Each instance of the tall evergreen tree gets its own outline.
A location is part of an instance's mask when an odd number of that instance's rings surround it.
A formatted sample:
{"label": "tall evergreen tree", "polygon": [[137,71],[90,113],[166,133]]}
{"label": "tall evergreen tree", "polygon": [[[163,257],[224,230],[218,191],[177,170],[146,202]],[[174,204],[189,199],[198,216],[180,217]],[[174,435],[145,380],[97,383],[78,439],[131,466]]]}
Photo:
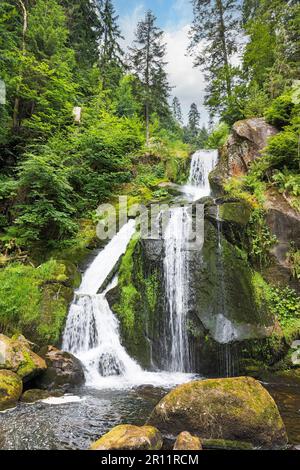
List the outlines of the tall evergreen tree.
{"label": "tall evergreen tree", "polygon": [[120,46],[120,42],[123,38],[118,22],[118,15],[116,15],[114,6],[111,0],[104,0],[101,10],[101,20],[103,29],[103,33],[101,42],[100,61],[100,66],[104,88],[109,88],[117,85],[121,77],[124,66],[123,58],[124,52]]}
{"label": "tall evergreen tree", "polygon": [[173,115],[175,119],[179,124],[183,124],[183,120],[182,113],[181,104],[178,98],[178,97],[175,96],[173,99],[172,103],[172,107]]}
{"label": "tall evergreen tree", "polygon": [[145,19],[139,22],[137,28],[135,41],[130,49],[130,61],[134,72],[140,81],[142,90],[140,98],[143,105],[146,124],[146,141],[149,142],[150,132],[150,117],[151,113],[157,113],[158,116],[163,118],[170,113],[168,101],[170,90],[167,75],[165,68],[167,64],[165,61],[166,45],[163,41],[163,31],[159,29],[156,23],[156,16],[149,10],[146,14]]}
{"label": "tall evergreen tree", "polygon": [[200,112],[199,112],[196,104],[192,102],[188,115],[188,126],[190,133],[191,137],[196,137],[199,131],[200,121]]}
{"label": "tall evergreen tree", "polygon": [[194,19],[190,33],[191,43],[190,41],[189,52],[195,57],[194,66],[202,68],[205,72],[208,81],[206,103],[213,114],[222,113],[223,109],[231,99],[234,82],[235,69],[232,64],[233,55],[237,52],[237,38],[239,26],[239,20],[237,16],[238,6],[237,0],[193,0]]}

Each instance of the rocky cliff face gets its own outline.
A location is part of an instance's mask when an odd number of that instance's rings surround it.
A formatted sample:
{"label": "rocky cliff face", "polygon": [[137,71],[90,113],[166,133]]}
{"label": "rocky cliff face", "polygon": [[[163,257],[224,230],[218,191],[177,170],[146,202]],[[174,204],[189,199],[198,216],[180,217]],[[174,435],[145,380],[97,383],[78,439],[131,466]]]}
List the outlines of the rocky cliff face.
{"label": "rocky cliff face", "polygon": [[250,164],[260,156],[267,143],[268,138],[277,133],[277,129],[269,124],[262,118],[254,118],[236,122],[233,127],[232,133],[224,146],[220,151],[220,159],[218,165],[211,174],[210,179],[213,186],[217,189],[222,190],[223,184],[226,179],[233,176],[239,176],[247,173]]}
{"label": "rocky cliff face", "polygon": [[291,242],[293,242],[296,249],[300,250],[300,214],[290,206],[281,194],[274,190],[269,190],[265,195],[266,199],[265,203],[266,217],[266,221],[271,231],[276,237],[277,241],[272,250],[273,257],[273,261],[271,265],[265,272],[267,278],[274,282],[284,285],[288,284],[293,288],[300,293],[300,282],[291,276],[291,267],[288,258],[288,253],[291,247]]}
{"label": "rocky cliff face", "polygon": [[[188,326],[192,370],[209,375],[238,373],[239,369],[234,356],[239,356],[239,362],[255,356],[253,345],[265,341],[277,328],[275,320],[266,309],[263,300],[257,298],[253,282],[253,272],[239,247],[250,213],[243,202],[226,200],[217,207],[213,200],[207,199],[205,207],[205,235],[203,248],[191,250],[187,247],[187,254],[189,278],[189,299],[187,307]],[[165,369],[164,357],[165,343],[168,338],[166,319],[166,303],[163,266],[164,252],[163,240],[148,240],[140,240],[135,248],[133,256],[132,283],[131,289],[139,293],[138,300],[133,304],[131,314],[135,317],[131,329],[127,328],[126,322],[120,312],[126,311],[126,296],[122,295],[129,287],[120,285],[109,297],[110,303],[120,318],[123,340],[129,352],[145,367]],[[228,359],[230,355],[230,365],[226,363]]]}

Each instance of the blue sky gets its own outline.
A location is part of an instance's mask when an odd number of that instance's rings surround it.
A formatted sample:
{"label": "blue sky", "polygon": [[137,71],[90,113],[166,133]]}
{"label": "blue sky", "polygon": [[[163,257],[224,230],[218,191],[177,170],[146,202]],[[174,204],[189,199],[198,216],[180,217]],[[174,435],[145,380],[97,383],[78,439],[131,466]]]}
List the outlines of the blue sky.
{"label": "blue sky", "polygon": [[192,17],[192,6],[190,0],[145,0],[140,2],[137,0],[115,0],[115,4],[119,14],[121,15],[125,15],[129,12],[134,10],[137,6],[142,5],[144,10],[151,9],[157,16],[159,25],[163,28],[167,27],[171,24],[175,25],[180,23],[184,20],[185,21],[190,21]]}
{"label": "blue sky", "polygon": [[114,0],[114,4],[120,17],[119,21],[125,40],[124,46],[126,47],[132,43],[137,22],[144,17],[146,10],[151,9],[157,17],[159,26],[165,31],[165,40],[167,44],[167,57],[169,78],[171,85],[175,87],[172,92],[173,96],[177,95],[181,102],[185,117],[192,102],[196,102],[202,115],[202,122],[207,124],[208,118],[208,114],[203,105],[205,82],[204,76],[200,70],[193,68],[193,62],[192,58],[186,56],[186,51],[188,44],[188,33],[192,19],[192,6],[190,0]]}

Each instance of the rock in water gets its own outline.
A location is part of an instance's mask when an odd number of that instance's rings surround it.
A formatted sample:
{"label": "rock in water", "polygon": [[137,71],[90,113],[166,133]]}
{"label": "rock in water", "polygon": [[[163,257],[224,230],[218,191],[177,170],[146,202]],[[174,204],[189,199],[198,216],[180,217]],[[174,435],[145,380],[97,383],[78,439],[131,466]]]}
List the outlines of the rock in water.
{"label": "rock in water", "polygon": [[180,433],[176,440],[173,451],[174,450],[202,450],[201,440],[197,437],[196,436],[192,436],[189,432],[183,432],[181,433]]}
{"label": "rock in water", "polygon": [[15,338],[17,337],[10,338],[0,333],[0,369],[5,369],[10,370],[18,374],[25,382],[31,379],[43,371],[47,368],[45,361],[30,349],[31,342],[29,342],[23,337]]}
{"label": "rock in water", "polygon": [[190,382],[174,389],[161,400],[153,411],[147,423],[156,427],[163,433],[170,434],[174,436],[187,429],[192,433],[203,438],[234,440],[241,440],[263,448],[282,448],[286,446],[287,442],[286,430],[274,400],[260,383],[251,377],[238,377],[240,378],[217,379]]}
{"label": "rock in water", "polygon": [[155,427],[149,426],[142,426],[142,427],[131,425],[120,425],[115,427],[109,432],[101,437],[101,438],[91,445],[90,450],[160,450],[163,443],[161,434]]}
{"label": "rock in water", "polygon": [[54,392],[56,391],[51,392],[46,390],[36,389],[31,389],[26,391],[25,391],[21,397],[20,401],[24,402],[25,403],[33,403],[37,401],[46,399],[50,397],[59,397],[63,396],[63,393],[58,391]]}
{"label": "rock in water", "polygon": [[7,370],[0,370],[0,411],[10,408],[14,407],[19,399],[22,393],[23,384],[21,378],[15,373],[11,371]]}
{"label": "rock in water", "polygon": [[40,353],[45,360],[47,365],[47,370],[36,379],[36,387],[43,389],[52,390],[59,389],[64,391],[68,391],[74,387],[84,383],[84,371],[81,362],[76,357],[69,353],[58,349],[52,346],[47,346],[40,351]]}

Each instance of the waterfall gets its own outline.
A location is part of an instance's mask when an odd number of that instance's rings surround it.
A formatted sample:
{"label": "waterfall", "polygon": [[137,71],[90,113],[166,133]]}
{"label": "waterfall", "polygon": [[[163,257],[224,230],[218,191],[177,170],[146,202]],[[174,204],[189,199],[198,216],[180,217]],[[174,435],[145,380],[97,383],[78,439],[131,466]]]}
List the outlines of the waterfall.
{"label": "waterfall", "polygon": [[[167,354],[168,358],[166,366],[170,371],[175,371],[186,372],[190,370],[188,337],[186,325],[186,316],[188,305],[188,279],[189,269],[187,256],[187,252],[185,249],[186,241],[191,220],[186,207],[178,207],[170,211],[170,219],[165,234],[165,247],[164,270],[166,297],[167,300],[168,320],[166,339],[166,349],[169,350]],[[171,344],[168,341],[167,335],[171,340]]]}
{"label": "waterfall", "polygon": [[108,377],[121,375],[132,376],[141,372],[141,368],[128,354],[120,342],[119,323],[110,308],[106,296],[107,291],[114,285],[109,286],[106,291],[100,294],[97,293],[109,275],[120,258],[125,252],[128,244],[135,231],[135,222],[131,219],[114,237],[98,255],[84,274],[81,285],[76,293],[70,308],[63,338],[63,349],[72,353],[78,357],[84,365],[87,385],[92,385],[98,381],[100,377]]}
{"label": "waterfall", "polygon": [[189,179],[187,184],[185,188],[186,193],[191,195],[194,201],[210,194],[209,173],[215,168],[218,158],[218,150],[199,150],[193,154],[191,163]]}
{"label": "waterfall", "polygon": [[231,321],[226,318],[225,314],[226,310],[225,287],[223,259],[222,234],[222,225],[220,215],[220,208],[217,204],[217,223],[218,245],[217,249],[218,251],[218,267],[220,274],[220,312],[216,318],[216,324],[215,337],[218,341],[219,345],[219,363],[221,375],[225,374],[226,377],[231,377],[235,375],[235,361],[234,352],[232,348],[231,342],[235,337],[235,330]]}
{"label": "waterfall", "polygon": [[[165,290],[167,305],[165,335],[165,365],[170,371],[191,372],[190,348],[188,334],[188,308],[190,292],[189,285],[189,273],[190,269],[188,256],[189,250],[188,244],[190,231],[192,230],[192,222],[191,205],[184,207],[175,207],[169,211],[169,221],[164,236],[164,270]],[[210,195],[209,173],[214,169],[217,162],[218,154],[217,150],[199,150],[193,154],[192,159],[188,183],[184,188],[186,195],[194,201],[201,197]]]}

